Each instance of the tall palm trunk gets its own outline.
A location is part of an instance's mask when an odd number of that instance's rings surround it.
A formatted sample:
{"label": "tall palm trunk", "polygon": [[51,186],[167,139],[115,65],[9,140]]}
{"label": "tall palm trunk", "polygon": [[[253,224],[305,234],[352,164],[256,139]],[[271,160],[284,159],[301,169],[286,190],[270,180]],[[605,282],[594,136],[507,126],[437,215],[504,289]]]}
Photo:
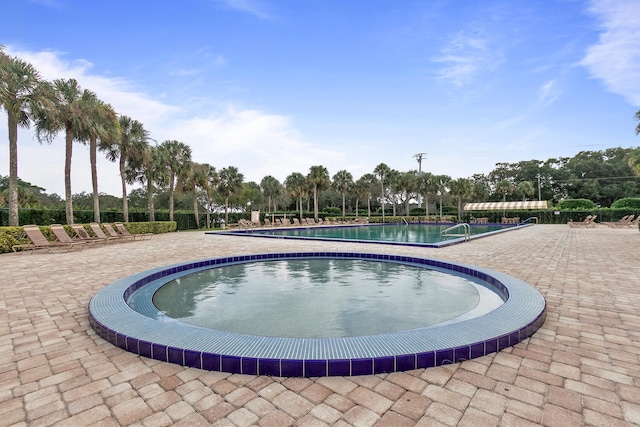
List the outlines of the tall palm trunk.
{"label": "tall palm trunk", "polygon": [[318,216],[319,218],[318,212],[318,208],[317,189],[317,185],[314,185],[314,218],[317,223],[318,220]]}
{"label": "tall palm trunk", "polygon": [[71,166],[73,142],[73,131],[70,123],[66,123],[66,128],[65,137],[66,141],[65,150],[65,202],[66,222],[70,225],[74,224],[71,185]]}
{"label": "tall palm trunk", "polygon": [[150,223],[155,221],[154,202],[153,197],[153,193],[154,189],[152,180],[147,177],[147,193],[148,203],[149,215],[149,219]]}
{"label": "tall palm trunk", "polygon": [[18,176],[17,143],[17,121],[13,115],[9,112],[8,117],[9,145],[9,149],[10,153],[9,158],[10,163],[9,184],[9,226],[19,226],[18,201]]}
{"label": "tall palm trunk", "polygon": [[382,211],[382,223],[386,222],[385,221],[385,204],[384,185],[382,181],[381,184],[381,193]]}
{"label": "tall palm trunk", "polygon": [[206,219],[207,225],[206,223],[207,228],[211,228],[211,221],[210,214],[211,208],[210,210],[211,204],[211,199],[208,188],[206,191],[207,199],[207,208]]}
{"label": "tall palm trunk", "polygon": [[299,201],[299,205],[300,213],[299,211],[300,220],[302,220],[303,216],[303,206],[302,195],[299,195],[298,199]]}
{"label": "tall palm trunk", "polygon": [[428,197],[429,196],[425,195],[425,218],[428,219],[429,211],[429,206]]}
{"label": "tall palm trunk", "polygon": [[193,192],[194,204],[194,211],[196,226],[197,229],[199,229],[199,215],[198,210],[197,193],[197,189],[194,184]]}
{"label": "tall palm trunk", "polygon": [[174,174],[171,174],[170,180],[169,197],[169,220],[173,222],[174,214],[174,194],[175,178]]}
{"label": "tall palm trunk", "polygon": [[123,201],[123,222],[129,222],[128,209],[128,203],[126,183],[125,168],[125,157],[121,153],[119,163],[121,182]]}
{"label": "tall palm trunk", "polygon": [[92,182],[93,200],[94,222],[100,223],[100,215],[99,196],[98,187],[97,164],[97,141],[95,137],[90,137],[90,158],[91,172]]}

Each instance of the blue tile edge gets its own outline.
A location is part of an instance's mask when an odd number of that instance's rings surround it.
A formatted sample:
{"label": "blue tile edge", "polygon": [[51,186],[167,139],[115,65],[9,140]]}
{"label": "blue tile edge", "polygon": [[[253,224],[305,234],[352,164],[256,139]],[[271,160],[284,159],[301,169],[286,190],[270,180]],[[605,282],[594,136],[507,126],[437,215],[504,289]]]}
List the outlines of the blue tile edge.
{"label": "blue tile edge", "polygon": [[[546,315],[546,303],[537,290],[521,281],[505,274],[474,266],[432,259],[380,254],[329,252],[300,252],[245,255],[202,260],[153,269],[126,278],[107,286],[93,296],[89,305],[89,323],[99,336],[124,350],[157,360],[202,369],[252,375],[297,376],[305,377],[367,375],[432,367],[464,361],[508,348],[528,338],[543,325]],[[222,340],[242,340],[247,338],[241,335],[195,327],[179,322],[164,322],[149,318],[131,308],[126,301],[132,294],[150,283],[205,268],[216,268],[231,264],[278,259],[309,258],[313,257],[363,259],[403,263],[448,271],[482,280],[505,300],[505,304],[492,312],[479,318],[441,327],[430,327],[399,333],[341,339],[315,339],[315,345],[335,345],[336,341],[352,355],[331,357],[308,358],[290,349],[300,347],[301,339],[284,339],[277,342],[290,345],[280,348],[280,354],[260,355],[211,350],[211,344]],[[404,352],[402,343],[411,342],[412,347],[416,341],[425,348],[420,351]],[[491,331],[478,339],[487,324],[507,324],[506,328]],[[379,348],[381,339],[391,342],[391,352]],[[439,343],[441,335],[447,337],[447,344]],[[173,328],[180,329],[179,333],[171,334]],[[226,341],[220,347],[229,346]],[[394,347],[394,341],[401,343]]]}

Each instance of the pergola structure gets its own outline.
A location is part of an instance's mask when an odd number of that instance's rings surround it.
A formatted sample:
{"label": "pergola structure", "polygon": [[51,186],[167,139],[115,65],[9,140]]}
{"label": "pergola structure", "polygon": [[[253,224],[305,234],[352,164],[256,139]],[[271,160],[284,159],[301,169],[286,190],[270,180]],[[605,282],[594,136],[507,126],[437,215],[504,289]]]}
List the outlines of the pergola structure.
{"label": "pergola structure", "polygon": [[517,202],[493,202],[471,203],[465,203],[463,210],[466,211],[475,211],[498,210],[530,210],[534,209],[547,210],[547,201],[519,201]]}

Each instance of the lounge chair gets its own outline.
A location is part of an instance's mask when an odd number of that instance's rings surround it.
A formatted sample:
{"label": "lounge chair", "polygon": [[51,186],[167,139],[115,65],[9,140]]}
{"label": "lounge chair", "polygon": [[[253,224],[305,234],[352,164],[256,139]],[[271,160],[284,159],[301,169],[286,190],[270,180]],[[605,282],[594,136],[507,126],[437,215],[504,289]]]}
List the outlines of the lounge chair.
{"label": "lounge chair", "polygon": [[604,224],[608,226],[614,228],[618,228],[629,227],[634,224],[632,224],[633,219],[634,215],[628,215],[623,217],[619,220],[614,222],[604,222]]}
{"label": "lounge chair", "polygon": [[49,252],[54,249],[61,249],[70,250],[74,248],[79,248],[81,251],[84,247],[84,243],[80,242],[65,243],[60,241],[49,241],[44,235],[38,225],[25,225],[23,228],[24,232],[31,243],[25,244],[13,245],[12,249],[15,253],[19,250],[25,251],[30,250],[32,254],[36,250],[45,249]]}
{"label": "lounge chair", "polygon": [[293,225],[297,226],[301,226],[302,225],[298,218],[293,218]]}
{"label": "lounge chair", "polygon": [[267,218],[265,218],[264,223],[265,226],[268,227],[272,227],[272,225],[269,219]]}
{"label": "lounge chair", "polygon": [[115,236],[107,236],[102,229],[99,223],[90,223],[91,230],[92,230],[96,237],[97,237],[108,243],[123,242],[126,240],[123,237],[119,235]]}
{"label": "lounge chair", "polygon": [[123,223],[116,222],[115,226],[118,232],[122,235],[126,236],[130,236],[135,240],[142,240],[149,239],[154,235],[151,233],[147,233],[133,234],[128,231]]}
{"label": "lounge chair", "polygon": [[282,225],[285,226],[290,226],[292,225],[289,219],[287,218],[283,218],[282,221]]}
{"label": "lounge chair", "polygon": [[85,245],[89,245],[88,241],[79,240],[75,240],[70,236],[68,234],[65,229],[63,225],[59,224],[51,224],[50,227],[57,239],[59,241],[66,244],[76,244],[80,243]]}
{"label": "lounge chair", "polygon": [[78,240],[94,245],[99,245],[104,244],[106,240],[101,239],[97,237],[90,236],[86,229],[82,225],[78,224],[71,225],[71,226]]}
{"label": "lounge chair", "polygon": [[120,238],[124,240],[125,241],[132,241],[136,240],[135,236],[131,235],[127,236],[119,233],[108,223],[104,223],[103,226],[104,228],[107,232],[110,237]]}
{"label": "lounge chair", "polygon": [[238,222],[239,226],[246,229],[250,229],[254,227],[253,223],[245,219],[239,219]]}
{"label": "lounge chair", "polygon": [[579,227],[594,228],[598,226],[598,224],[594,221],[597,217],[597,215],[589,215],[581,222],[574,222],[571,220],[567,223],[571,227]]}

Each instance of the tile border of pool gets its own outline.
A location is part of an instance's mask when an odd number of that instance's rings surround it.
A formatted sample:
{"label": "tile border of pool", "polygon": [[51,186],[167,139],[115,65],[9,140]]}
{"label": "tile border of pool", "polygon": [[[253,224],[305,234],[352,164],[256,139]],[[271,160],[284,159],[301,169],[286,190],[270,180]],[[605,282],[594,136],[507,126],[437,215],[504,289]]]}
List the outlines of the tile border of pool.
{"label": "tile border of pool", "polygon": [[[246,255],[207,259],[155,268],[122,279],[107,286],[96,293],[89,302],[89,320],[92,327],[100,337],[123,349],[148,358],[206,370],[243,374],[288,377],[305,377],[366,375],[426,368],[468,360],[505,349],[531,336],[544,322],[546,314],[546,302],[537,290],[523,281],[503,273],[475,266],[434,259],[394,255],[338,252],[296,252]],[[163,320],[154,319],[132,309],[126,302],[135,292],[156,281],[167,282],[173,278],[199,270],[233,264],[272,260],[310,258],[314,257],[369,260],[399,263],[448,271],[454,274],[465,275],[482,282],[506,298],[505,304],[489,313],[476,318],[440,326],[436,325],[407,331],[360,337],[334,338],[284,338],[248,336],[194,326],[173,319]]]}
{"label": "tile border of pool", "polygon": [[[355,243],[382,244],[400,246],[409,246],[431,248],[441,248],[465,242],[466,241],[463,237],[431,243],[422,243],[372,240],[337,238],[302,236],[293,236],[265,234],[270,231],[282,231],[316,229],[359,227],[395,225],[403,225],[400,223],[371,223],[367,224],[353,224],[335,225],[297,226],[275,227],[270,228],[258,227],[254,229],[239,229],[216,231],[208,231],[204,234],[228,235],[233,236],[253,237],[281,239],[340,242]],[[468,224],[472,226],[501,225],[505,228],[475,235],[471,235],[469,240],[473,240],[526,227],[532,226],[534,224],[514,224],[508,225],[502,224],[490,223],[488,224]],[[456,223],[408,223],[412,224],[437,225],[449,224],[456,225]]]}

